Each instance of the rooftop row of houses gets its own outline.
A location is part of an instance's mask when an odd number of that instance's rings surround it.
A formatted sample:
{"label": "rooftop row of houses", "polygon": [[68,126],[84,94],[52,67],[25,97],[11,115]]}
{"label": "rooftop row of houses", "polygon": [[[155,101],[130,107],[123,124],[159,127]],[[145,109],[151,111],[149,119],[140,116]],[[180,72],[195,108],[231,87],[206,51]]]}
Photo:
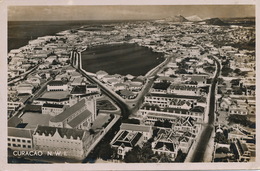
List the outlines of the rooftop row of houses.
{"label": "rooftop row of houses", "polygon": [[[43,151],[45,155],[49,151],[61,151],[66,153],[67,157],[73,157],[71,158],[81,159],[85,157],[85,153],[88,148],[93,142],[93,138],[88,131],[96,118],[97,114],[96,107],[94,99],[82,99],[70,107],[65,108],[61,105],[46,104],[42,106],[43,110],[43,114],[30,114],[30,117],[25,116],[20,118],[16,117],[11,118],[8,122],[8,148],[15,150],[27,151],[28,150],[38,150]],[[51,110],[58,108],[62,109],[62,111],[57,111],[54,115]]]}
{"label": "rooftop row of houses", "polygon": [[[179,150],[182,150],[183,153],[188,153],[190,146],[193,142],[194,138],[196,137],[196,133],[184,128],[185,126],[179,128],[175,127],[175,129],[169,128],[158,127],[155,135],[153,135],[153,130],[151,126],[143,125],[139,125],[126,123],[122,123],[120,129],[113,139],[110,143],[112,147],[116,149],[118,154],[119,158],[124,159],[126,153],[132,150],[136,146],[142,148],[144,144],[149,140],[150,141],[152,137],[154,137],[152,143],[151,142],[152,151],[155,153],[168,155],[173,162],[177,156]],[[184,125],[186,123],[181,123]],[[177,122],[180,123],[182,122]]]}

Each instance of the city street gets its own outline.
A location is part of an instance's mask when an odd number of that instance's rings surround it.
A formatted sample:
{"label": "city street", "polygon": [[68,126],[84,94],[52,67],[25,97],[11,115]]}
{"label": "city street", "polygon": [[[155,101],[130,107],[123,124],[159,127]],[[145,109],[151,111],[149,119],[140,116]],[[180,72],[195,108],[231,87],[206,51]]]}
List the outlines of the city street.
{"label": "city street", "polygon": [[207,123],[202,131],[201,135],[198,139],[198,143],[191,158],[191,162],[203,162],[205,151],[207,150],[208,146],[212,133],[213,130],[214,132],[214,124],[215,116],[214,118],[215,112],[215,94],[217,79],[219,75],[220,71],[220,65],[219,61],[214,58],[213,59],[217,65],[217,69],[215,77],[214,77],[212,82],[210,100],[209,111],[208,115],[209,115],[208,123]]}

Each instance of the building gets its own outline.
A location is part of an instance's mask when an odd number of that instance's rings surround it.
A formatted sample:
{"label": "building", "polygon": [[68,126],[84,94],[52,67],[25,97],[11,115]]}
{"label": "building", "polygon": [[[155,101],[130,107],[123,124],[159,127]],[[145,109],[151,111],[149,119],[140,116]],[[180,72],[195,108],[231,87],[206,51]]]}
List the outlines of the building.
{"label": "building", "polygon": [[64,91],[68,90],[68,85],[62,81],[54,80],[56,81],[52,81],[47,84],[47,91]]}
{"label": "building", "polygon": [[241,106],[236,105],[232,105],[229,107],[229,111],[228,114],[231,115],[235,114],[236,115],[248,115],[249,114],[249,110],[248,109]]}
{"label": "building", "polygon": [[92,93],[96,92],[100,93],[100,89],[98,85],[96,84],[89,84],[87,85],[86,86],[86,93]]}
{"label": "building", "polygon": [[152,128],[151,126],[141,125],[126,123],[122,123],[120,127],[120,130],[125,130],[131,132],[139,132],[143,134],[145,142],[146,141],[150,138],[151,138],[152,134]]}
{"label": "building", "polygon": [[90,136],[89,132],[83,130],[66,128],[55,127],[43,126],[38,126],[35,130],[33,134],[33,138],[34,148],[36,150],[42,151],[45,154],[49,153],[49,155],[55,152],[56,151],[60,152],[61,156],[70,158],[83,159],[86,157],[85,154],[89,146],[91,145],[92,141],[92,136]]}
{"label": "building", "polygon": [[29,129],[14,128],[10,127],[8,129],[8,139],[7,137],[8,143],[8,148],[13,149],[11,150],[29,151],[33,149],[32,137],[33,131]]}
{"label": "building", "polygon": [[183,76],[187,78],[191,81],[199,83],[198,84],[198,86],[205,86],[207,84],[207,80],[209,77],[208,75],[198,74],[187,74]]}
{"label": "building", "polygon": [[42,114],[50,114],[51,116],[55,116],[59,114],[65,110],[65,105],[57,104],[53,104],[45,103],[44,105],[43,103],[42,110]]}
{"label": "building", "polygon": [[95,73],[97,74],[96,75],[99,80],[103,78],[104,76],[108,75],[108,73],[104,71],[99,71]]}
{"label": "building", "polygon": [[199,122],[203,122],[204,118],[204,107],[200,106],[196,106],[188,110],[189,109],[172,108],[166,107],[168,108],[161,108],[157,106],[144,105],[139,109],[139,113],[142,117],[144,122],[148,125],[152,125],[157,121],[163,121],[167,120],[173,123],[176,122],[179,117],[185,117],[183,118],[190,117],[195,120],[193,121]]}
{"label": "building", "polygon": [[138,145],[138,146],[142,147],[143,143],[148,141],[147,140],[152,137],[152,130],[151,126],[139,125],[134,124],[122,123],[122,124],[119,131],[110,143],[112,147],[117,149],[117,153],[123,160],[125,155],[127,151],[129,151],[134,147]]}
{"label": "building", "polygon": [[50,119],[54,116],[52,116],[48,114],[39,114],[30,112],[26,112],[21,116],[22,122],[18,126],[18,127],[20,126],[25,128],[23,129],[29,129],[33,131],[37,128],[38,125],[45,126],[49,126],[49,123]]}
{"label": "building", "polygon": [[221,98],[220,104],[219,105],[222,110],[227,111],[228,111],[230,106],[231,106],[232,102],[233,101],[229,98]]}
{"label": "building", "polygon": [[134,99],[137,95],[131,91],[130,91],[126,89],[122,90],[120,90],[119,93],[119,95],[125,99]]}
{"label": "building", "polygon": [[70,98],[69,97],[61,98],[54,98],[56,99],[52,98],[45,98],[39,97],[41,98],[38,98],[33,101],[35,103],[33,104],[42,105],[46,103],[51,104],[65,105],[69,105],[70,101],[69,103]]}
{"label": "building", "polygon": [[179,140],[179,135],[175,134],[171,129],[160,129],[157,134],[157,138],[156,136],[154,142],[152,142],[152,151],[155,153],[161,154],[165,154],[169,156],[170,156],[171,160],[175,160],[175,159],[177,156],[179,148],[179,143],[178,138]]}
{"label": "building", "polygon": [[207,103],[206,100],[206,98],[201,96],[192,96],[186,95],[168,94],[151,93],[147,95],[146,94],[144,101],[145,104],[156,105],[163,108],[164,107],[169,107],[170,105],[175,99],[180,100],[184,100],[187,102],[188,102],[194,106],[199,105],[199,106],[203,106],[205,107]]}
{"label": "building", "polygon": [[196,87],[191,85],[183,84],[172,84],[172,86],[171,84],[167,90],[168,93],[172,94],[176,94],[183,95],[183,94],[191,96],[196,96],[200,95],[199,92],[199,88]]}
{"label": "building", "polygon": [[231,142],[231,146],[230,146],[233,151],[234,154],[236,159],[240,162],[245,162],[250,160],[251,154],[246,144],[241,142],[241,140],[237,139],[236,138],[233,142],[232,144]]}
{"label": "building", "polygon": [[195,122],[195,120],[191,117],[181,117],[177,119],[175,123],[173,123],[172,128],[173,130],[178,131],[185,132],[189,132],[195,135],[200,131],[201,125]]}
{"label": "building", "polygon": [[55,127],[69,128],[82,129],[88,129],[91,127],[91,123],[96,119],[96,101],[93,99],[85,100],[87,99],[81,99],[81,100],[72,106],[68,108],[61,113],[57,115],[50,119],[49,125]]}
{"label": "building", "polygon": [[18,94],[33,94],[33,92],[34,86],[30,84],[20,84],[17,86],[17,90]]}
{"label": "building", "polygon": [[76,86],[83,85],[85,84],[84,79],[79,77],[80,78],[74,78],[71,84],[72,86]]}

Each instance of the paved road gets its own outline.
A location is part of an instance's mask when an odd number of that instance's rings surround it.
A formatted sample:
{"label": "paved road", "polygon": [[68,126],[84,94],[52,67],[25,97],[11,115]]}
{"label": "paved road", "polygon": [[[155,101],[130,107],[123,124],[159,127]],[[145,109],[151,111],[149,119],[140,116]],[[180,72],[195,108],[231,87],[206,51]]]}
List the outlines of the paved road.
{"label": "paved road", "polygon": [[[102,93],[106,94],[110,99],[111,97],[111,101],[112,99],[120,109],[121,110],[121,114],[123,118],[124,120],[124,118],[128,118],[128,117],[131,113],[131,112],[128,107],[126,103],[120,99],[119,99],[112,93],[108,90],[107,89],[104,85],[100,83],[95,81],[96,80],[92,78],[92,77],[88,75],[79,68],[78,67],[79,72],[91,82],[91,83],[95,83],[95,84],[99,85],[99,86],[102,91]],[[78,66],[81,66],[81,60],[78,60]]]}
{"label": "paved road", "polygon": [[27,71],[24,73],[23,73],[16,78],[10,81],[8,81],[8,85],[14,84],[15,83],[21,80],[26,78],[27,76],[28,75],[34,71],[38,68],[39,64],[37,65],[33,68],[28,71]]}
{"label": "paved road", "polygon": [[[84,76],[91,82],[99,85],[99,86],[104,94],[105,94],[113,100],[118,106],[121,110],[123,118],[128,118],[129,115],[136,112],[140,107],[143,101],[143,97],[141,98],[135,103],[136,105],[130,109],[126,103],[127,102],[125,102],[117,97],[106,88],[103,84],[98,82],[89,75],[82,71],[82,69],[79,69],[79,72]],[[171,58],[169,56],[159,67],[152,71],[149,75],[150,78],[146,86],[145,85],[145,89],[142,93],[142,97],[143,96],[148,92],[152,85],[155,78],[152,76],[155,76],[161,69],[163,67],[169,63]],[[78,66],[81,66],[81,59],[80,59],[76,62],[78,62]],[[73,61],[72,63],[74,63]]]}
{"label": "paved road", "polygon": [[213,130],[214,130],[214,123],[215,101],[215,92],[217,80],[218,77],[220,72],[220,64],[214,57],[213,59],[217,64],[217,72],[215,76],[212,81],[211,94],[210,99],[209,114],[208,112],[209,118],[208,122],[205,127],[205,128],[202,133],[200,139],[193,155],[191,159],[192,162],[203,162],[203,158],[208,144]]}

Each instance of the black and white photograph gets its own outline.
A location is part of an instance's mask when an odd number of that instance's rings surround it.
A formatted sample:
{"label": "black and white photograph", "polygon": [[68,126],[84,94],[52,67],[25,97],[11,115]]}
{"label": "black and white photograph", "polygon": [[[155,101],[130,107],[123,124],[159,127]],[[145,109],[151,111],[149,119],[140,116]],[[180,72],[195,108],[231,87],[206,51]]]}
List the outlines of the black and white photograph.
{"label": "black and white photograph", "polygon": [[104,169],[116,170],[112,166],[125,166],[120,169],[131,170],[140,163],[144,166],[154,165],[174,170],[175,165],[184,169],[196,169],[193,165],[200,164],[200,169],[230,168],[229,164],[239,169],[256,169],[257,156],[256,105],[257,96],[256,89],[256,3],[234,3],[212,4],[201,1],[203,3],[141,4],[77,4],[72,1],[51,5],[46,2],[35,5],[32,1],[17,2],[12,0],[5,8],[6,44],[2,58],[1,66],[6,84],[2,89],[7,95],[0,97],[6,107],[2,111],[2,130],[7,130],[2,139],[4,143],[3,151],[7,169],[9,165],[32,164],[35,170],[37,165],[66,164],[64,168],[73,164],[79,164],[84,169],[93,170],[92,166],[100,166]]}

